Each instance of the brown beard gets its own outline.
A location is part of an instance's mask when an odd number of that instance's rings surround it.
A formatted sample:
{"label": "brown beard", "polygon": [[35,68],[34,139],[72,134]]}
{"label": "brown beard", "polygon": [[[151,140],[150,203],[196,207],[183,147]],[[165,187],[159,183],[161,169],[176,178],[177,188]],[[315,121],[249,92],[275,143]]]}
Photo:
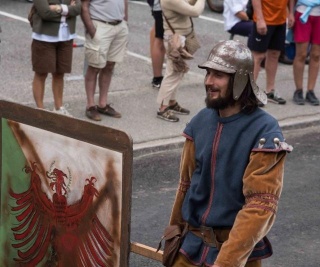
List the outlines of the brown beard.
{"label": "brown beard", "polygon": [[217,99],[211,99],[209,95],[209,90],[207,90],[207,94],[205,100],[205,101],[207,108],[209,108],[217,110],[222,110],[228,108],[229,106],[233,106],[236,102],[233,98],[233,93],[228,87],[227,95],[224,97],[220,97]]}

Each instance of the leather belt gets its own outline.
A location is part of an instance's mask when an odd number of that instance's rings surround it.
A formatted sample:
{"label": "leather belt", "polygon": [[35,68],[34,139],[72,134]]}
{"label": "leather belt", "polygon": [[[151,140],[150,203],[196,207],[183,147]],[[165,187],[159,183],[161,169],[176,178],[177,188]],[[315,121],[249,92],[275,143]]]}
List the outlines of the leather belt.
{"label": "leather belt", "polygon": [[228,240],[229,233],[231,229],[227,228],[215,229],[211,227],[203,226],[198,227],[194,227],[188,224],[188,230],[197,236],[202,239],[205,244],[211,247],[216,247],[219,251],[222,246],[224,241]]}
{"label": "leather belt", "polygon": [[121,23],[122,21],[123,20],[109,21],[103,21],[98,19],[94,19],[94,20],[107,24],[114,26],[115,26]]}

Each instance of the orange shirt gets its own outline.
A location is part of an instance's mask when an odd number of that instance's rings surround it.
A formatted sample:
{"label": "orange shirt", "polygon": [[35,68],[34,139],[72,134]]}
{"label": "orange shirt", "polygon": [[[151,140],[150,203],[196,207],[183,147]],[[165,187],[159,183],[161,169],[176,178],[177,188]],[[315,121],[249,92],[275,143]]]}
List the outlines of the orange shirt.
{"label": "orange shirt", "polygon": [[[287,18],[287,10],[288,0],[261,0],[262,11],[265,21],[267,25],[280,25],[285,23]],[[253,18],[256,23],[256,18],[255,14]]]}

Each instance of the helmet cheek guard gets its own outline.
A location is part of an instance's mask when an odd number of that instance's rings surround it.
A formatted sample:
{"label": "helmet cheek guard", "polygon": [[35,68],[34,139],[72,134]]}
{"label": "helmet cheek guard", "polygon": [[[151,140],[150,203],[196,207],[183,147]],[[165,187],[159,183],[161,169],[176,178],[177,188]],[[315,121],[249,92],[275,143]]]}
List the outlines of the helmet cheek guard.
{"label": "helmet cheek guard", "polygon": [[267,102],[267,97],[264,91],[263,91],[258,87],[253,78],[253,66],[254,66],[252,54],[248,47],[241,42],[232,40],[223,41],[216,44],[211,51],[207,61],[200,65],[199,64],[199,68],[207,69],[208,68],[220,71],[227,73],[234,74],[233,97],[236,101],[241,95],[249,80],[252,87],[254,93],[257,99],[264,104],[268,103]]}

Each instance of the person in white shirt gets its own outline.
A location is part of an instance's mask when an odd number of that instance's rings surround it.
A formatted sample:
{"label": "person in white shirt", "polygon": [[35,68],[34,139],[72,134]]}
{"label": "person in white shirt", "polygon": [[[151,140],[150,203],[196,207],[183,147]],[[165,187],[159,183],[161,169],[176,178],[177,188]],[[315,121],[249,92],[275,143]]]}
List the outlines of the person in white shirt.
{"label": "person in white shirt", "polygon": [[223,13],[224,21],[224,27],[225,31],[229,32],[229,33],[243,36],[248,37],[252,30],[253,25],[253,21],[249,19],[249,18],[246,12],[246,8],[248,1],[249,0],[224,0],[224,9]]}

